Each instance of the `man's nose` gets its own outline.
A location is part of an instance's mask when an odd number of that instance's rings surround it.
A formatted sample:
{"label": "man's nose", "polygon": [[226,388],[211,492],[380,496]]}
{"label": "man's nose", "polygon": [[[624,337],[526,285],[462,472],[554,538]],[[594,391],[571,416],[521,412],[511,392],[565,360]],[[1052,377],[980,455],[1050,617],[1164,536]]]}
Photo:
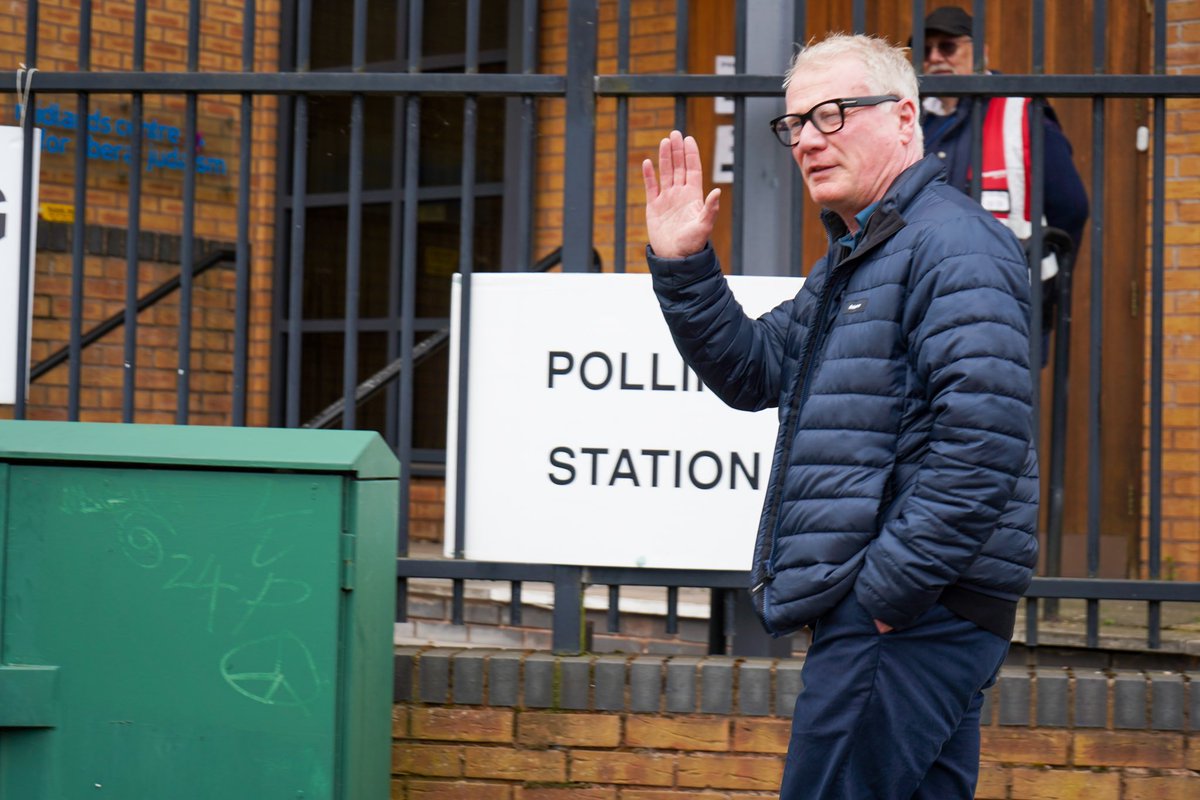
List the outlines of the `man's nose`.
{"label": "man's nose", "polygon": [[817,149],[825,145],[826,140],[826,135],[820,132],[810,120],[800,130],[795,148],[798,154]]}

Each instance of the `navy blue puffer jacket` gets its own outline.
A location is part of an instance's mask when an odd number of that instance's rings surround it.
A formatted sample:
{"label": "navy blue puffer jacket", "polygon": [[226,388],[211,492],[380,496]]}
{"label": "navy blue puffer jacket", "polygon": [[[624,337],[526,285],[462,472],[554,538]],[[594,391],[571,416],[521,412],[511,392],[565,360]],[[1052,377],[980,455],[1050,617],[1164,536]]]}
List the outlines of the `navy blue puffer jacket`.
{"label": "navy blue puffer jacket", "polygon": [[816,264],[797,296],[754,321],[746,316],[730,293],[711,248],[682,260],[648,258],[661,307],[681,354],[716,394],[733,407],[750,411],[778,406],[780,427],[754,554],[752,582],[756,605],[769,632],[780,636],[813,623],[852,590],[872,616],[898,628],[908,625],[952,587],[1013,603],[1028,586],[1036,560],[1037,462],[1033,447],[1028,325],[1030,312],[1028,268],[1016,238],[978,205],[945,183],[937,158],[925,158],[899,176],[868,221],[858,246],[852,252],[836,242],[846,229],[836,215],[823,214],[831,244],[829,254]]}

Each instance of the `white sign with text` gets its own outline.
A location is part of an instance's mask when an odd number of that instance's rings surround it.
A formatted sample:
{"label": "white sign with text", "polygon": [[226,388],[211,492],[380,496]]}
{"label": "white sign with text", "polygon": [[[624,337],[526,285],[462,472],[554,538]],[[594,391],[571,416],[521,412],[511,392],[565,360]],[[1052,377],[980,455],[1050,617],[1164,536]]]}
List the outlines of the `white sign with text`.
{"label": "white sign with text", "polygon": [[[19,126],[0,126],[0,405],[14,404],[17,396],[16,375],[20,286],[20,263],[22,212],[23,133]],[[28,289],[29,311],[26,317],[26,354],[30,349],[34,272],[32,264],[36,248],[36,217],[38,206],[38,182],[41,146],[41,130],[34,129],[32,198],[29,206],[33,211],[29,223],[31,264]],[[27,383],[20,391],[27,393]]]}
{"label": "white sign with text", "polygon": [[[775,441],[776,411],[748,413],[728,408],[683,365],[660,312],[648,275],[485,273],[472,276],[465,472],[465,555],[469,559],[588,565],[747,570]],[[461,278],[455,275],[452,295],[446,517],[446,554],[453,551],[457,491],[456,470]],[[731,288],[748,314],[756,317],[797,293],[800,278],[730,277]]]}

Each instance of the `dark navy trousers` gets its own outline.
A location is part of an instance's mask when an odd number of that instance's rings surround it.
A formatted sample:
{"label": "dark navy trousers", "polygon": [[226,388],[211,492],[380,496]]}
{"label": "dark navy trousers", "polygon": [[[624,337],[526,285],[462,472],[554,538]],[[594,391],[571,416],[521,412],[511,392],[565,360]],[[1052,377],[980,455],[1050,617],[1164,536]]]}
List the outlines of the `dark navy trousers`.
{"label": "dark navy trousers", "polygon": [[872,619],[852,592],[816,624],[802,673],[804,687],[797,700],[780,795],[781,800],[971,800],[978,777],[982,691],[994,683],[1010,643],[936,604],[909,627],[879,635]]}

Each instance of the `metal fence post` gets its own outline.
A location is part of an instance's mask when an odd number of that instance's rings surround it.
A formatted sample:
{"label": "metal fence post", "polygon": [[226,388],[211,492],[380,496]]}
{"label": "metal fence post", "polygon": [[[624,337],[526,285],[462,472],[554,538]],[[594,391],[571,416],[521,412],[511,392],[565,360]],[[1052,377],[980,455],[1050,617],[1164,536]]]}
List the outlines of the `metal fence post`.
{"label": "metal fence post", "polygon": [[568,54],[566,96],[565,169],[563,199],[563,271],[586,272],[592,261],[593,233],[593,212],[595,137],[595,79],[597,63],[598,4],[591,0],[570,0],[568,7]]}
{"label": "metal fence post", "polygon": [[576,655],[584,652],[583,597],[583,568],[578,566],[554,565],[554,597],[552,647],[554,653],[560,655]]}

